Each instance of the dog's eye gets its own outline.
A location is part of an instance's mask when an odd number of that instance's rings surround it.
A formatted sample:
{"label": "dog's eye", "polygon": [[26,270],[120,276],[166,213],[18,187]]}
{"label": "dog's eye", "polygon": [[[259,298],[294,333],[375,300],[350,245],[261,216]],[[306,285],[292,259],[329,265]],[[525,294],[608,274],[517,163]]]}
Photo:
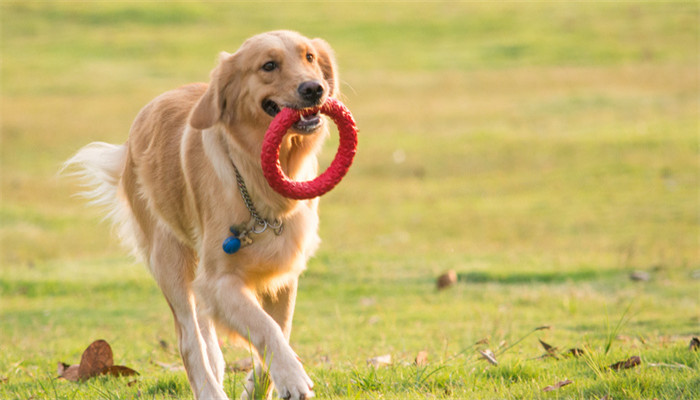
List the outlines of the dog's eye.
{"label": "dog's eye", "polygon": [[311,63],[313,62],[315,58],[313,54],[309,53],[307,53],[306,56],[307,61]]}
{"label": "dog's eye", "polygon": [[262,69],[267,72],[270,72],[278,68],[278,64],[276,62],[272,61],[269,61],[264,64],[263,63]]}

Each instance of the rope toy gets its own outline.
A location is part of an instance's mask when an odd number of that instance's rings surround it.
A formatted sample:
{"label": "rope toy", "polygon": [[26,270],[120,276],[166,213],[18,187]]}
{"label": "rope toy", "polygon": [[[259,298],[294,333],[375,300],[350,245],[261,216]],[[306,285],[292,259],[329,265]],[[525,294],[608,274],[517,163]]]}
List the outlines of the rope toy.
{"label": "rope toy", "polygon": [[[274,190],[286,197],[297,200],[310,199],[323,195],[335,187],[344,177],[352,163],[356,152],[357,144],[357,129],[356,124],[349,110],[338,99],[330,98],[318,108],[301,111],[289,108],[283,108],[275,117],[269,126],[264,139],[261,155],[263,173],[269,184]],[[282,170],[279,160],[279,149],[284,135],[293,124],[299,121],[302,115],[306,116],[314,114],[320,112],[330,117],[337,126],[340,138],[339,146],[334,159],[326,171],[313,180],[302,182],[290,180]]]}

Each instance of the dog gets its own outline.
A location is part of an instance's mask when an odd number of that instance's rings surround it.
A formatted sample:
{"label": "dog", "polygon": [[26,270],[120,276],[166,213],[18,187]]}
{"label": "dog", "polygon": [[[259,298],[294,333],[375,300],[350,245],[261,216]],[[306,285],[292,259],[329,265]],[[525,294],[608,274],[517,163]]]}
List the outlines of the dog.
{"label": "dog", "polygon": [[[245,41],[233,55],[222,51],[208,83],[189,84],[160,95],[145,106],[135,118],[126,143],[119,145],[97,142],[87,145],[63,165],[82,177],[90,190],[85,193],[96,204],[106,206],[122,240],[149,268],[172,311],[181,355],[195,399],[227,399],[223,386],[225,364],[218,342],[216,329],[247,340],[255,352],[255,364],[246,381],[242,398],[270,398],[273,386],[282,399],[303,399],[313,397],[313,383],[289,343],[299,277],[318,246],[318,199],[290,200],[272,190],[262,174],[260,157],[264,133],[275,115],[284,107],[303,109],[318,106],[340,93],[336,62],[331,47],[323,39],[310,39],[291,31],[274,31],[257,35]],[[303,118],[292,126],[281,141],[279,161],[283,171],[293,180],[312,180],[318,172],[317,154],[329,133],[326,118],[317,114]],[[243,246],[232,255],[222,250],[222,241],[236,234]],[[273,385],[256,385],[269,376]]]}

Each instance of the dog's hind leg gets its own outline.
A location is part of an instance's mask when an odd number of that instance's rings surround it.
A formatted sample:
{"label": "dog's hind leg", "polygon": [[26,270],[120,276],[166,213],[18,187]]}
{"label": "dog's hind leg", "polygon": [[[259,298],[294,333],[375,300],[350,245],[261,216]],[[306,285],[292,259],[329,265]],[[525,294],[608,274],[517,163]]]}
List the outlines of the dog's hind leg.
{"label": "dog's hind leg", "polygon": [[221,349],[219,345],[214,323],[201,309],[198,303],[197,311],[196,311],[199,329],[206,346],[208,360],[213,373],[219,385],[223,385],[225,370],[225,363]]}
{"label": "dog's hind leg", "polygon": [[228,399],[222,387],[224,365],[213,325],[208,318],[198,317],[195,296],[190,287],[193,279],[196,260],[194,253],[183,245],[163,227],[157,227],[155,231],[150,253],[149,266],[172,311],[179,343],[179,348],[189,381],[196,399]]}

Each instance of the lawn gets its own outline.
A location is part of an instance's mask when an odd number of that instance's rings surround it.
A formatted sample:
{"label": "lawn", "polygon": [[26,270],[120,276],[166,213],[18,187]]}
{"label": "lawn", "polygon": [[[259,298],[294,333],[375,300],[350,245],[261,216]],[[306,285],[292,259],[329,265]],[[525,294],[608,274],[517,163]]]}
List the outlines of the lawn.
{"label": "lawn", "polygon": [[[321,200],[321,247],[302,278],[291,342],[315,382],[318,399],[548,399],[552,398],[663,399],[700,399],[700,352],[688,348],[692,338],[700,335],[700,52],[700,5],[696,2],[374,3],[80,2],[0,2],[0,179],[0,399],[170,399],[193,398],[180,362],[170,311],[144,266],[133,262],[117,243],[99,212],[72,195],[79,190],[75,181],[56,175],[62,161],[90,141],[123,142],[137,110],[161,92],[192,81],[206,81],[219,51],[235,51],[245,38],[262,31],[284,28],[324,38],[334,47],[340,67],[342,98],[359,122],[360,144],[356,161],[345,180]],[[96,338],[110,342],[116,363],[138,370],[139,377],[97,378],[78,384],[57,378],[57,362],[77,364],[84,349]],[[237,399],[245,373],[233,368],[250,354],[223,338],[224,354],[231,367],[226,376],[226,392]],[[438,292],[435,278],[449,269],[456,271],[458,283]],[[637,355],[640,364],[616,371],[609,366]],[[391,355],[389,365],[370,366],[369,358]],[[335,153],[333,139],[324,151],[324,163]],[[569,379],[572,383],[550,391],[543,388]],[[414,365],[420,351],[427,352],[427,361]],[[492,350],[496,365],[480,354]],[[556,348],[548,353],[541,341]]]}

